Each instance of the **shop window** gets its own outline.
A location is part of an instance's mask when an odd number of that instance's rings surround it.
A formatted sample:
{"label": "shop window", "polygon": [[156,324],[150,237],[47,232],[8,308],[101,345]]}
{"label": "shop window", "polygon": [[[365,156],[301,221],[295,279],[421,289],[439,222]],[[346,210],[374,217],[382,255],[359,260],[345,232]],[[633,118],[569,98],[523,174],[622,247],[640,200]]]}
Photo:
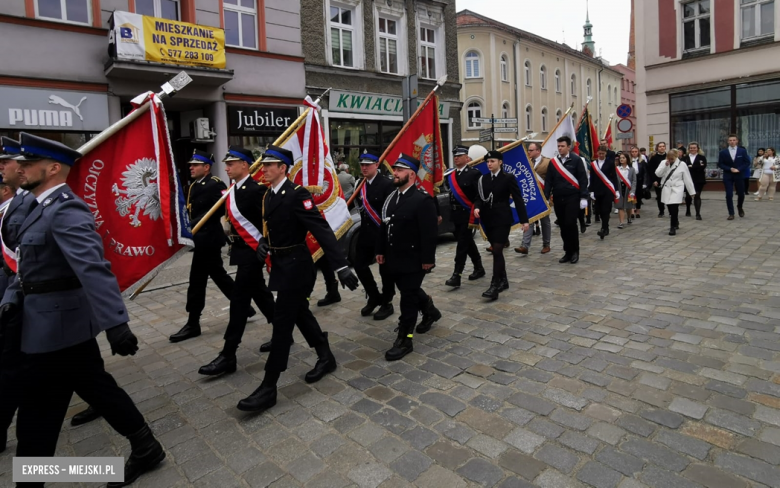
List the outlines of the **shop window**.
{"label": "shop window", "polygon": [[[178,21],[180,18],[179,0],[135,0],[135,13],[142,15]],[[225,0],[226,5],[231,0]]]}
{"label": "shop window", "polygon": [[532,109],[531,105],[527,105],[525,111],[525,119],[526,131],[531,133],[532,129],[532,113],[533,109]]}
{"label": "shop window", "polygon": [[548,117],[548,113],[547,108],[543,108],[541,112],[541,128],[542,132],[547,132],[548,130],[548,125],[547,121]]}
{"label": "shop window", "polygon": [[356,9],[331,4],[329,11],[331,64],[334,66],[352,68],[356,67],[355,57],[356,37],[356,28],[359,24],[359,20],[356,14]]}
{"label": "shop window", "polygon": [[428,79],[436,79],[436,57],[438,49],[437,42],[437,33],[435,29],[421,25],[420,30],[420,77]]}
{"label": "shop window", "polygon": [[771,35],[774,35],[774,0],[741,0],[742,32],[742,40]]}
{"label": "shop window", "polygon": [[398,21],[383,17],[378,17],[378,37],[380,64],[380,71],[384,73],[399,74],[399,61],[398,57],[399,45],[399,31]]}
{"label": "shop window", "polygon": [[468,104],[467,113],[467,125],[468,129],[473,130],[482,128],[482,124],[475,121],[474,119],[482,117],[482,105],[478,102],[475,101]]}
{"label": "shop window", "polygon": [[508,70],[508,60],[506,55],[502,55],[500,59],[500,69],[501,79],[504,83],[509,81]]}
{"label": "shop window", "polygon": [[224,0],[224,15],[225,37],[226,45],[250,49],[257,49],[257,16],[255,0]]}
{"label": "shop window", "polygon": [[560,70],[556,70],[555,73],[555,89],[557,93],[561,93],[561,75]]}
{"label": "shop window", "polygon": [[527,60],[526,60],[524,64],[524,74],[525,86],[532,86],[531,66],[531,62]]}
{"label": "shop window", "polygon": [[543,64],[540,68],[540,85],[542,90],[546,90],[547,88],[547,70],[546,68]]}
{"label": "shop window", "polygon": [[474,51],[470,51],[466,54],[465,61],[465,74],[466,78],[481,78],[480,63],[480,57],[478,53]]}
{"label": "shop window", "polygon": [[683,5],[683,51],[687,52],[710,47],[710,19],[711,13],[710,4],[710,0],[698,0]]}
{"label": "shop window", "polygon": [[87,24],[91,23],[91,0],[36,0],[35,4],[36,10],[36,17],[51,20],[57,20],[70,23]]}

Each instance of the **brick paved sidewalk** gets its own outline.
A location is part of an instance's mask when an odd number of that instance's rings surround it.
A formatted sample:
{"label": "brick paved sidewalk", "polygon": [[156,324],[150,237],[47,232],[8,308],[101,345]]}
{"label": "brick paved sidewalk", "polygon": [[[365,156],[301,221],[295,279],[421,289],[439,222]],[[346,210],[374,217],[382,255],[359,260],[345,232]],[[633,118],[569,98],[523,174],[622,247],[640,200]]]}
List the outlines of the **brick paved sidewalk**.
{"label": "brick paved sidewalk", "polygon": [[[440,243],[436,270],[423,284],[445,315],[428,334],[415,336],[415,352],[399,362],[387,363],[382,356],[393,340],[397,315],[381,323],[359,316],[363,294],[343,291],[341,303],[314,312],[330,336],[340,369],[320,382],[309,386],[301,378],[316,360],[297,331],[289,370],[282,376],[278,406],[261,415],[240,413],[234,405],[259,385],[265,358],[256,351],[271,334],[265,320],[251,321],[239,353],[239,371],[215,380],[198,376],[197,369],[217,356],[227,320],[227,300],[211,285],[202,337],[172,345],[166,339],[186,321],[184,307],[186,285],[174,285],[145,293],[128,305],[142,348],[134,358],[110,357],[104,337],[100,338],[108,368],[138,404],[169,454],[161,468],[143,477],[137,486],[167,486],[357,488],[418,486],[423,488],[520,487],[780,487],[780,266],[779,203],[747,201],[746,218],[728,222],[722,198],[706,198],[701,222],[683,216],[677,237],[668,237],[668,219],[656,219],[655,205],[646,205],[643,218],[621,231],[614,215],[611,235],[600,242],[593,226],[583,237],[580,264],[559,266],[560,238],[554,228],[553,253],[540,255],[541,239],[535,236],[529,256],[507,252],[510,288],[493,304],[480,299],[489,279],[466,283],[456,292],[443,285],[452,271],[454,243],[446,238]],[[57,454],[71,456],[128,455],[128,443],[101,420],[78,428],[64,425]],[[0,486],[11,486],[11,462],[16,440],[9,440],[9,451],[0,455]],[[186,275],[186,262],[158,281],[171,283]],[[517,231],[511,235],[512,247],[521,244]],[[320,279],[313,300],[325,293]],[[71,415],[84,407],[75,397]]]}

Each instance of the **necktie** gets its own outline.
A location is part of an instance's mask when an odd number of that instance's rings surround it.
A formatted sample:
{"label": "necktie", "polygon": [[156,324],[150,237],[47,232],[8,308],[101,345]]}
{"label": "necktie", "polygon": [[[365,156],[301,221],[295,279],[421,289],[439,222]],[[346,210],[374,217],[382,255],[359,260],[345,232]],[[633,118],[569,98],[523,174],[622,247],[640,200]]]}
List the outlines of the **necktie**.
{"label": "necktie", "polygon": [[33,211],[39,204],[40,203],[36,200],[38,199],[33,199],[29,208],[28,211],[27,215],[30,215]]}

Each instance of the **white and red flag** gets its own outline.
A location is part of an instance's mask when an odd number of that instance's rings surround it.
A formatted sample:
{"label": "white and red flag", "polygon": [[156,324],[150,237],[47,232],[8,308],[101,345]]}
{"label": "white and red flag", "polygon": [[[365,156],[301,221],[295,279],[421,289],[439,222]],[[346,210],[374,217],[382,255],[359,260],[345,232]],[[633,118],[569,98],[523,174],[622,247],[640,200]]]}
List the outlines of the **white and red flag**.
{"label": "white and red flag", "polygon": [[130,295],[148,282],[167,264],[193,245],[181,187],[174,164],[163,105],[157,96],[150,92],[132,100],[136,110],[148,103],[148,111],[136,117],[131,113],[110,130],[119,130],[89,152],[72,168],[67,182],[76,195],[86,202],[94,216],[97,231],[102,237],[106,258],[110,263],[123,295]]}

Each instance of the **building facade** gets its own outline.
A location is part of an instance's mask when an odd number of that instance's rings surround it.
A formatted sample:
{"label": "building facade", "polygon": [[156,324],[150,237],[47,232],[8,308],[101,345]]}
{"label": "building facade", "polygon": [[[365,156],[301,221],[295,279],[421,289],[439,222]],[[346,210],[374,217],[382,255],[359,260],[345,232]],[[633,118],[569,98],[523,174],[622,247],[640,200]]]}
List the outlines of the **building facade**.
{"label": "building facade", "polygon": [[438,93],[440,100],[439,112],[446,160],[451,165],[451,147],[459,142],[460,120],[459,82],[454,0],[384,0],[380,2],[363,0],[301,0],[302,47],[306,62],[306,90],[313,98],[332,88],[321,104],[323,121],[335,159],[350,164],[354,172],[358,171],[358,155],[368,148],[382,152],[398,133],[403,125],[402,82],[407,76],[418,75],[419,98],[424,98],[443,74],[448,75],[448,81]]}
{"label": "building facade", "polygon": [[[3,71],[0,81],[0,134],[15,137],[19,131],[29,131],[59,140],[77,148],[92,136],[118,120],[131,109],[129,102],[135,96],[149,90],[160,91],[160,85],[183,69],[194,79],[183,91],[165,102],[175,159],[186,182],[186,164],[194,148],[213,152],[218,162],[231,142],[257,147],[273,140],[285,130],[284,120],[295,120],[305,93],[304,72],[300,32],[300,2],[287,0],[73,0],[64,1],[28,0],[0,3],[0,43],[5,46],[0,55]],[[224,69],[182,67],[171,64],[122,60],[109,53],[109,22],[115,10],[225,29],[226,65]],[[192,124],[207,118],[212,136],[197,140]],[[220,175],[223,171],[219,162],[214,169]]]}
{"label": "building facade", "polygon": [[758,148],[780,145],[780,69],[775,61],[780,58],[780,13],[773,0],[654,0],[637,3],[637,56],[637,95],[639,140],[644,144],[663,142],[672,143],[697,141],[709,159],[713,159],[719,150],[725,147],[728,134],[735,133],[751,155],[755,155]]}
{"label": "building facade", "polygon": [[[606,129],[609,118],[620,104],[620,89],[622,74],[599,59],[565,45],[554,42],[464,9],[458,13],[458,54],[461,66],[460,76],[463,81],[461,98],[464,104],[462,116],[462,140],[467,144],[479,143],[479,132],[492,127],[473,121],[477,118],[517,118],[517,125],[496,125],[508,131],[495,133],[496,147],[535,133],[533,140],[544,141],[570,106],[575,127],[588,98],[590,114],[602,135]],[[586,21],[586,40],[592,26]],[[491,147],[491,142],[484,142],[485,147]]]}
{"label": "building facade", "polygon": [[[613,122],[613,144],[617,150],[627,151],[637,144],[636,132],[637,128],[636,103],[636,74],[634,70],[622,64],[612,66],[613,69],[622,73],[623,77],[621,84],[621,104],[628,105],[631,109],[630,117],[624,117],[631,122],[631,129],[627,132],[622,132],[618,124],[620,119],[616,116]],[[622,138],[628,135],[632,135],[632,137]],[[616,138],[621,137],[621,139]]]}

